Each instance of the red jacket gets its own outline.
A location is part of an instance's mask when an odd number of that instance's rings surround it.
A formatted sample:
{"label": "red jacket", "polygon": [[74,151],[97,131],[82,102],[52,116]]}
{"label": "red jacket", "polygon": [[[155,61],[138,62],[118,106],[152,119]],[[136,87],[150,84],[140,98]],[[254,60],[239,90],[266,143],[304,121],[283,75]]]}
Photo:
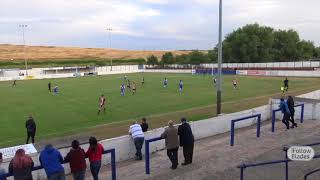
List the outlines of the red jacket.
{"label": "red jacket", "polygon": [[88,151],[86,153],[86,157],[88,157],[90,162],[101,161],[103,152],[104,152],[104,150],[103,146],[99,143],[98,143],[96,148],[94,152],[93,148],[89,147]]}
{"label": "red jacket", "polygon": [[70,164],[70,168],[72,173],[78,172],[86,169],[85,152],[82,148],[77,148],[79,149],[71,149],[70,151],[65,158],[65,162],[69,162]]}

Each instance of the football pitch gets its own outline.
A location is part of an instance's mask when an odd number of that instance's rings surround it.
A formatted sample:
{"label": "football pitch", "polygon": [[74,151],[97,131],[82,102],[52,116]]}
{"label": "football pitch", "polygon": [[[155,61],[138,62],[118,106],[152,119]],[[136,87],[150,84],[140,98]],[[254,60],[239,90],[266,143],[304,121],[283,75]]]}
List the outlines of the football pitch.
{"label": "football pitch", "polygon": [[[77,133],[89,132],[96,136],[105,138],[126,134],[128,126],[134,120],[138,120],[142,117],[147,117],[151,128],[164,126],[170,118],[178,123],[180,116],[185,116],[189,119],[196,120],[207,118],[215,115],[216,90],[211,76],[184,74],[137,73],[128,75],[129,81],[137,83],[137,92],[134,96],[128,90],[122,98],[120,94],[120,85],[122,84],[124,75],[116,75],[59,79],[18,81],[16,86],[12,88],[12,82],[0,82],[0,95],[1,99],[0,110],[0,148],[10,145],[24,144],[26,135],[25,122],[29,114],[33,115],[37,124],[37,140],[54,137],[59,137]],[[251,77],[237,76],[239,90],[233,90],[232,81],[235,76],[225,76],[223,82],[223,112],[234,112],[268,103],[267,99],[272,96],[281,94],[280,89],[284,78],[264,77]],[[305,78],[289,78],[289,93],[295,95],[311,91],[320,88],[319,79]],[[99,104],[98,100],[101,93],[107,97],[107,109],[105,114],[97,115]],[[50,94],[47,87],[48,82],[52,83],[53,88],[56,84],[59,88],[59,95]],[[178,86],[179,80],[183,80],[184,86],[183,92],[179,93]],[[163,80],[166,76],[169,80],[167,89],[163,87]],[[145,80],[145,85],[141,85],[142,76]]]}

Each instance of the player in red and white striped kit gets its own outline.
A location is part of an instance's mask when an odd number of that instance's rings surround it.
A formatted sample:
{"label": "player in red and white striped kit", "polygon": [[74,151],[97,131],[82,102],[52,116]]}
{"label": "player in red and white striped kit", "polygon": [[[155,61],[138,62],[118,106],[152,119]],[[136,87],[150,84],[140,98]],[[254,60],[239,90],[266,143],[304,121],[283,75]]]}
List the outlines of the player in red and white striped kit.
{"label": "player in red and white striped kit", "polygon": [[104,114],[106,110],[106,99],[104,95],[100,95],[102,96],[99,98],[99,109],[97,115],[98,113],[98,116],[103,109]]}

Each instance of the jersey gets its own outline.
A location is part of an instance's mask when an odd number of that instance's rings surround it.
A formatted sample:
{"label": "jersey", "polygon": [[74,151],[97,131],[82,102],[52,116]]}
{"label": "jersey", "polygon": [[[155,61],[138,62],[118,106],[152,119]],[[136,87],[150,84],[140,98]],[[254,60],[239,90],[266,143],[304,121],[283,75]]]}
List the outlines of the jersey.
{"label": "jersey", "polygon": [[237,85],[237,81],[235,80],[233,80],[233,85]]}
{"label": "jersey", "polygon": [[100,97],[100,105],[101,107],[105,105],[106,99],[105,97]]}
{"label": "jersey", "polygon": [[181,82],[183,81],[179,82],[179,86],[182,90],[183,86],[183,82]]}

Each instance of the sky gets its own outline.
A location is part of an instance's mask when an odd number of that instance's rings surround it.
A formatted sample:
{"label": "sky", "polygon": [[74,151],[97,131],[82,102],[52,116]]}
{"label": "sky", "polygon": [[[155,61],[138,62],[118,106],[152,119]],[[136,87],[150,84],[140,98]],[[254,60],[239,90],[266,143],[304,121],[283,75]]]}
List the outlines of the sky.
{"label": "sky", "polygon": [[[194,49],[212,49],[218,42],[218,26],[219,0],[0,0],[0,43],[23,44],[23,30],[19,25],[23,24],[28,25],[25,29],[26,45],[70,46],[87,47],[110,47],[119,49],[140,50],[171,50]],[[314,41],[315,45],[320,46],[320,13],[317,13],[320,6],[320,0],[223,0],[223,36],[246,24],[257,23],[279,29],[293,29],[299,32],[301,39]],[[107,28],[112,28],[111,32],[107,32]]]}

